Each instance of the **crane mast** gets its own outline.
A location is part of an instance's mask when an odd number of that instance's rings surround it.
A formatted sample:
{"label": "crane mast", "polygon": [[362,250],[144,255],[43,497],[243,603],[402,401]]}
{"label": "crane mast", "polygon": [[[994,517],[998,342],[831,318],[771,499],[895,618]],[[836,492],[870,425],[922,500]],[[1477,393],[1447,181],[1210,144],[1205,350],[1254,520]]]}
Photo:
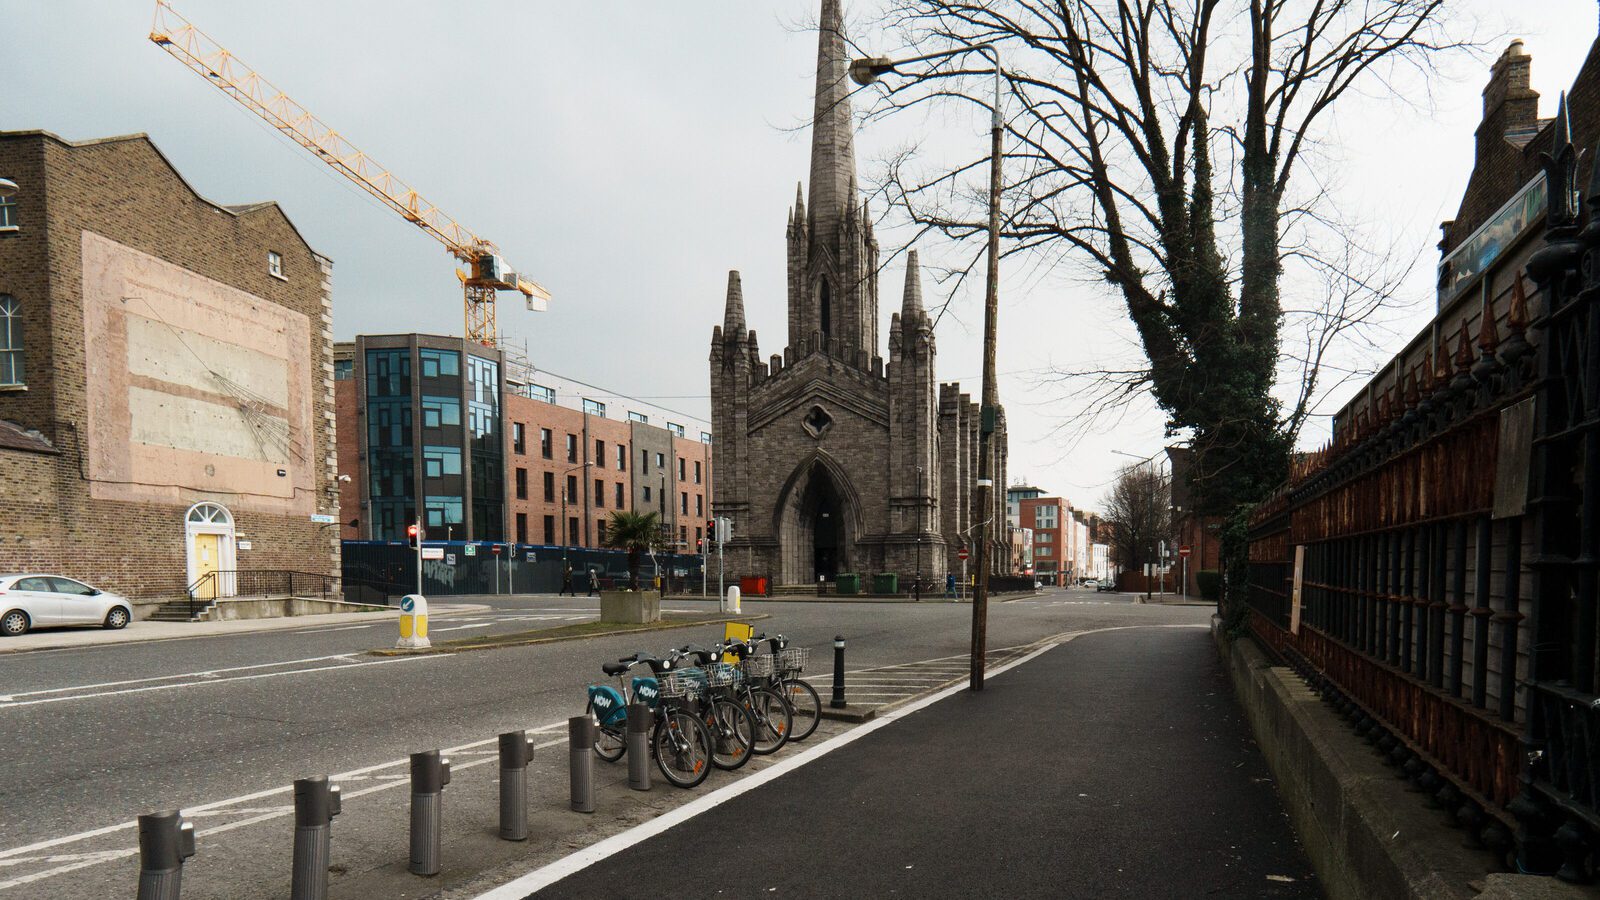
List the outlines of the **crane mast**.
{"label": "crane mast", "polygon": [[417,191],[358,148],[173,9],[167,0],[157,0],[150,40],[226,94],[405,219],[439,241],[468,269],[456,271],[464,292],[465,337],[486,346],[495,346],[498,336],[496,314],[498,291],[515,290],[524,296],[528,310],[546,310],[550,295],[542,286],[518,273],[501,257],[495,244],[479,236],[423,198]]}

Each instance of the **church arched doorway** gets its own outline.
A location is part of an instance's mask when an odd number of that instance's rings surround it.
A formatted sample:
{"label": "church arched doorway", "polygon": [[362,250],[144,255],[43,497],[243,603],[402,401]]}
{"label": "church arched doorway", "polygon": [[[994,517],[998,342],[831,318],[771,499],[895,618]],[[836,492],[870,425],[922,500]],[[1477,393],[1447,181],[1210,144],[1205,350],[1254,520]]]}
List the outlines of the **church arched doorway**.
{"label": "church arched doorway", "polygon": [[840,573],[851,571],[854,528],[848,489],[821,458],[814,458],[805,463],[791,479],[780,507],[778,532],[781,549],[780,584],[814,584],[819,578],[831,581]]}

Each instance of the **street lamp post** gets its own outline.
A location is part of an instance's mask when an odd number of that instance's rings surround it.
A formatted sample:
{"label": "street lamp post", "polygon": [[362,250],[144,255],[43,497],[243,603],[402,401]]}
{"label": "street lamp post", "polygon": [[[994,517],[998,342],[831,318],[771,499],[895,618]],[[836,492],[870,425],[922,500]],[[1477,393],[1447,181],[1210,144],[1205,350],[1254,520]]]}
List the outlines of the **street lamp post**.
{"label": "street lamp post", "polygon": [[993,486],[992,477],[992,438],[997,419],[996,348],[998,297],[1000,204],[1002,176],[1002,132],[1004,124],[1001,109],[1003,70],[997,47],[988,43],[980,43],[900,60],[872,57],[852,61],[849,74],[856,83],[866,87],[884,74],[894,72],[899,65],[944,58],[976,51],[989,58],[993,67],[993,98],[991,106],[991,143],[988,206],[988,236],[980,431],[979,467],[974,506],[985,518],[978,529],[976,566],[977,580],[974,591],[969,685],[972,691],[982,691],[984,684],[988,582],[991,552],[989,526]]}
{"label": "street lamp post", "polygon": [[919,466],[916,468],[917,478],[918,502],[916,548],[916,560],[913,587],[914,599],[920,602],[921,564],[921,549],[923,525],[923,511],[921,500],[923,489],[923,467]]}

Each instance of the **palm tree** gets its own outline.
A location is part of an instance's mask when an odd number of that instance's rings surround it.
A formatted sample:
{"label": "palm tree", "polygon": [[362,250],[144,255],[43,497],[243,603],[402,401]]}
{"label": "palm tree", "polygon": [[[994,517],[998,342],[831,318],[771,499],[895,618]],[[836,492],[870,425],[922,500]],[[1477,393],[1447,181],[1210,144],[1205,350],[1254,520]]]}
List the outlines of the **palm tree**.
{"label": "palm tree", "polygon": [[604,542],[606,546],[627,551],[630,580],[630,590],[637,590],[641,554],[652,549],[659,541],[658,513],[639,513],[623,510],[610,512]]}

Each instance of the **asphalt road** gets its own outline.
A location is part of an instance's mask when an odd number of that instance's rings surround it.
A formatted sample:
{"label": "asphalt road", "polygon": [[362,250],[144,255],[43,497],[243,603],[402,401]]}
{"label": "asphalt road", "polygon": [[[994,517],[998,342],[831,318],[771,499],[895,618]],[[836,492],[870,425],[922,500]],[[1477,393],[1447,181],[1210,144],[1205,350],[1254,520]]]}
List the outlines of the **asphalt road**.
{"label": "asphalt road", "polygon": [[[583,686],[600,679],[599,663],[639,650],[714,640],[721,630],[711,627],[441,656],[376,658],[363,651],[393,644],[392,622],[357,628],[319,629],[1,655],[0,732],[0,897],[105,897],[126,881],[134,815],[172,807],[254,809],[247,800],[309,774],[374,770],[370,778],[402,778],[386,768],[413,751],[475,743],[516,728],[557,728],[583,707]],[[966,652],[971,612],[969,605],[752,601],[745,611],[772,614],[762,628],[787,634],[796,644],[825,648],[837,633],[848,637],[850,669],[952,656]],[[990,647],[1021,645],[1064,630],[1207,619],[1208,609],[1136,605],[1127,596],[1062,591],[990,607]],[[555,625],[598,608],[594,598],[495,597],[484,628],[442,631],[471,617],[437,620],[437,638]],[[274,896],[281,891],[243,884],[221,889],[217,896]],[[669,599],[667,607],[710,609],[713,604]]]}
{"label": "asphalt road", "polygon": [[[1317,898],[1323,892],[1297,841],[1205,630],[1151,628],[1080,636],[991,679],[982,695],[961,691],[531,895],[568,900],[658,897],[669,884],[671,896],[1059,898]],[[706,865],[712,845],[717,858],[749,861],[734,869]]]}

